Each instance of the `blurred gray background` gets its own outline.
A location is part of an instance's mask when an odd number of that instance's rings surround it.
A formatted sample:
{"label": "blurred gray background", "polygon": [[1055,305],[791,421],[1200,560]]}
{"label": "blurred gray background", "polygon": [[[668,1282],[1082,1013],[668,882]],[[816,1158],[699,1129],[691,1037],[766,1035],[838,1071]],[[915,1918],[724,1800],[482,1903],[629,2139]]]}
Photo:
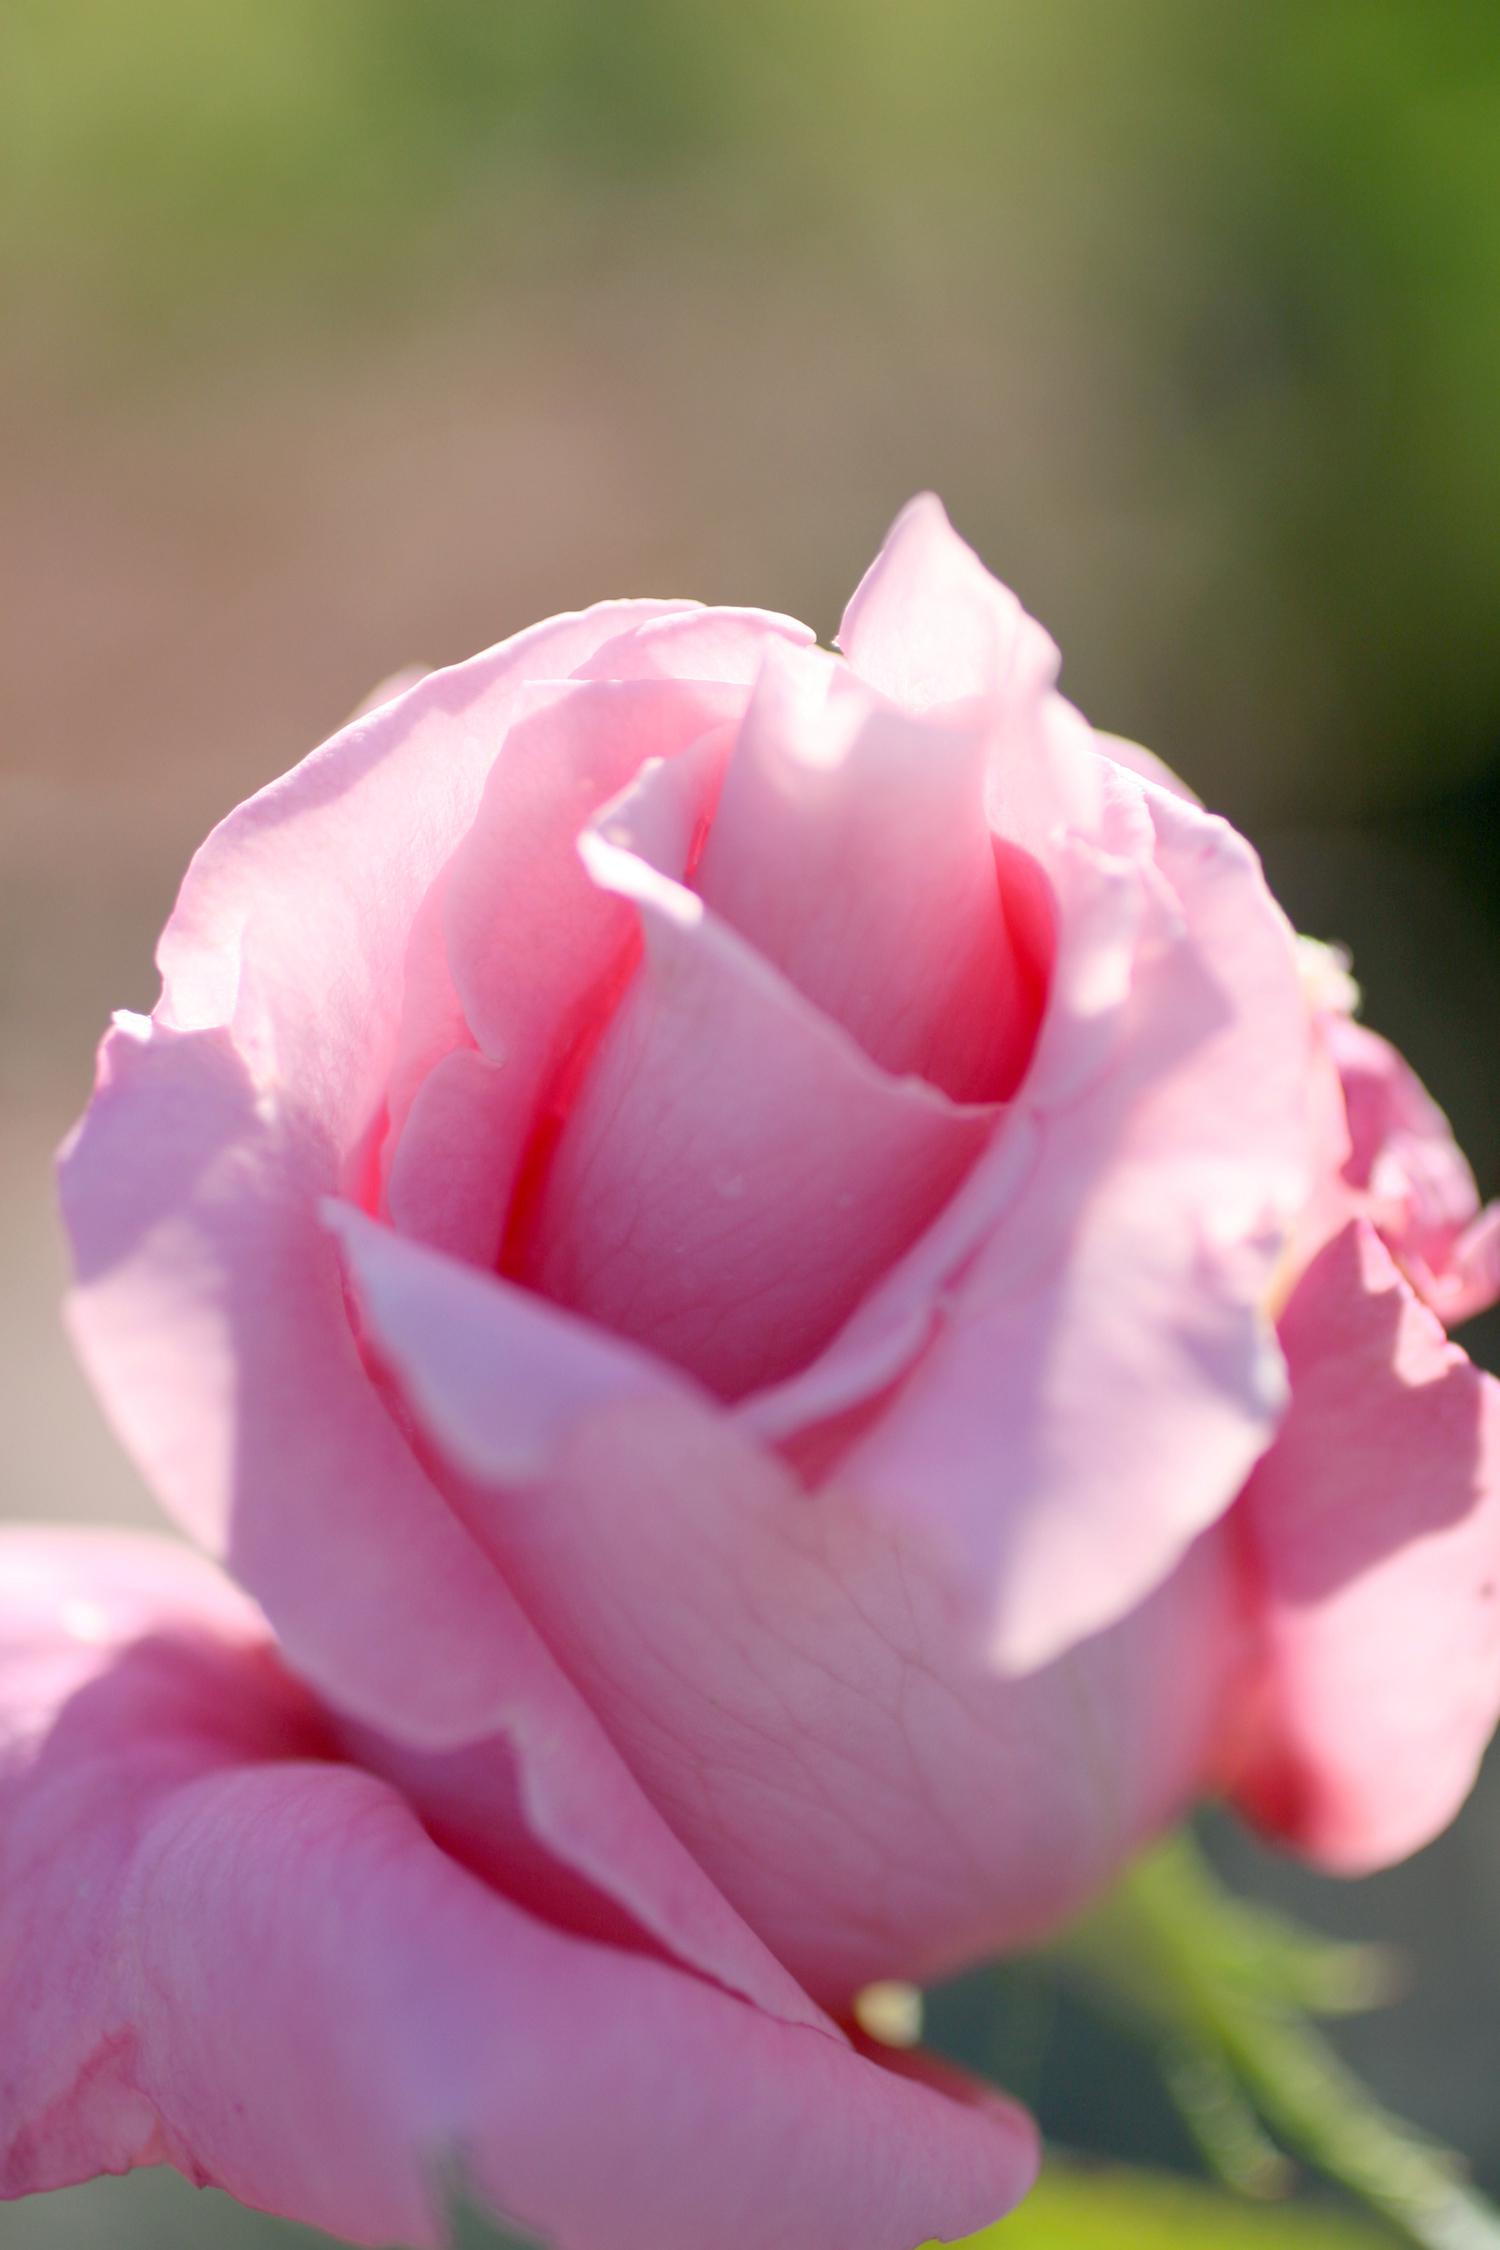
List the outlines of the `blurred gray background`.
{"label": "blurred gray background", "polygon": [[[1352,944],[1371,1020],[1400,1039],[1452,1116],[1488,1187],[1500,1172],[1500,19],[1489,0],[1271,0],[1224,10],[1193,0],[770,0],[752,12],[681,0],[396,0],[8,0],[0,26],[0,513],[9,533],[0,563],[0,1227],[7,1512],[139,1520],[150,1504],[105,1432],[60,1339],[49,1153],[86,1096],[92,1045],[110,1007],[152,1003],[151,946],[189,852],[218,814],[298,757],[395,665],[460,656],[549,611],[618,592],[691,593],[794,610],[827,635],[893,511],[925,484],[1062,642],[1067,690],[1101,723],[1148,741],[1256,839],[1299,926]],[[1226,1835],[1238,1874],[1329,1927],[1395,1937],[1412,1958],[1413,1995],[1347,2042],[1386,2096],[1466,2149],[1500,2189],[1500,1789],[1411,1867],[1355,1889],[1308,1881]],[[936,2003],[939,2033],[1008,2074],[1075,2143],[1181,2158],[1172,2121],[1097,2030],[971,1984]],[[5,2250],[142,2243],[249,2250],[262,2224],[173,2182],[98,2187],[0,2214]]]}

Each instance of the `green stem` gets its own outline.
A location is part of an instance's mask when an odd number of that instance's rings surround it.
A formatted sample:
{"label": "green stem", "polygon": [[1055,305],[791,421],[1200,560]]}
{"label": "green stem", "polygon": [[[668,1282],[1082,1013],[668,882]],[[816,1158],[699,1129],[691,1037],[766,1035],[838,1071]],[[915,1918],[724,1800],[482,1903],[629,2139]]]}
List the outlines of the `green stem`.
{"label": "green stem", "polygon": [[1456,2161],[1379,2107],[1314,2026],[1309,2016],[1369,2004],[1390,1987],[1388,1965],[1373,1949],[1327,1945],[1225,1894],[1190,1840],[1182,1834],[1148,1855],[1060,1949],[1062,1964],[1150,2037],[1209,2158],[1240,2188],[1259,2193],[1276,2186],[1276,2150],[1260,2131],[1256,2116],[1285,2144],[1380,2215],[1420,2250],[1500,2250],[1500,2213],[1463,2181]]}

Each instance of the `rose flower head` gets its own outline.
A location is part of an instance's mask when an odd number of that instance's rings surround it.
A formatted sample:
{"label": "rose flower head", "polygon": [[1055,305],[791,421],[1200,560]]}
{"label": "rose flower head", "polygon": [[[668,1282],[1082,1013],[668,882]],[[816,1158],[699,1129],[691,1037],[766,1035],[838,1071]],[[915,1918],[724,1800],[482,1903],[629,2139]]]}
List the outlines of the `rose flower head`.
{"label": "rose flower head", "polygon": [[1249,846],[1144,752],[1094,730],[1056,690],[1057,651],[926,498],[901,515],[826,652],[785,616],[672,601],[605,602],[402,687],[226,819],[195,857],[162,941],[155,1013],[118,1019],[63,1167],[77,1345],[118,1430],[171,1516],[220,1565],[146,1536],[7,1531],[0,1594],[0,2187],[15,2194],[156,2160],[358,2241],[440,2239],[439,2168],[458,2154],[494,2206],[564,2250],[897,2250],[980,2227],[1025,2192],[1035,2145],[1018,2111],[859,2037],[853,2004],[872,1980],[933,1978],[1059,1928],[1202,1795],[1219,1792],[1320,1865],[1357,1872],[1411,1852],[1462,1802],[1500,1702],[1498,1394],[1444,1332],[1500,1287],[1498,1238],[1441,1115],[1392,1050],[1352,1021],[1348,974],[1289,930]]}

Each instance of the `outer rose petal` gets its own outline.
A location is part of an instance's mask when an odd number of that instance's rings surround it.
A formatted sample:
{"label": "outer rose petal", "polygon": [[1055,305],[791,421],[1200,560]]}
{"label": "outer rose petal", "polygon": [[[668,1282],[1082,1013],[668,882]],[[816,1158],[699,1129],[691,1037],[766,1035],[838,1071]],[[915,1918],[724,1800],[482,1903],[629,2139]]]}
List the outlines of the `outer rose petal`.
{"label": "outer rose petal", "polygon": [[1443,1114],[1404,1059],[1390,1043],[1338,1012],[1326,1016],[1323,1030],[1339,1075],[1351,1141],[1343,1178],[1358,1209],[1371,1220],[1414,1288],[1448,1326],[1454,1325],[1489,1307],[1500,1293],[1500,1205],[1481,1211],[1475,1180]]}
{"label": "outer rose petal", "polygon": [[1118,1872],[1128,1854],[1183,1807],[1213,1766],[1241,1651],[1226,1547],[1201,1542],[1166,1585],[1119,1626],[1023,1681],[999,1679],[974,1663],[959,1602],[919,1530],[880,1519],[852,1487],[809,1496],[788,1469],[685,1384],[600,1388],[596,1408],[542,1431],[531,1398],[538,1384],[505,1380],[518,1325],[545,1320],[561,1383],[590,1338],[580,1323],[571,1345],[554,1312],[521,1291],[377,1228],[355,1234],[352,1277],[375,1347],[456,1476],[469,1517],[679,1833],[746,1917],[819,1997],[834,2005],[873,1976],[938,1974],[990,1948],[1028,1942],[1065,1919]]}
{"label": "outer rose petal", "polygon": [[664,613],[601,648],[577,667],[576,677],[620,680],[654,678],[752,685],[771,646],[808,646],[815,639],[810,627],[784,614],[753,607],[704,607],[686,604],[680,606],[662,605]]}
{"label": "outer rose petal", "polygon": [[[809,629],[773,613],[642,602],[608,605],[540,629],[477,663],[499,667],[501,694],[491,733],[480,741],[481,762],[463,838],[416,908],[405,953],[394,1058],[386,1082],[386,1169],[395,1164],[392,1212],[403,1227],[488,1263],[485,1237],[494,1205],[510,1187],[505,1128],[526,1112],[534,1074],[576,1026],[591,962],[596,978],[608,967],[610,922],[588,890],[571,847],[578,828],[599,803],[627,781],[643,757],[671,751],[715,703],[737,712],[768,646],[810,641]],[[484,1194],[471,1166],[457,1196],[436,1196],[423,1174],[441,1167],[442,1151],[427,1165],[429,1119],[420,1119],[413,1147],[403,1150],[408,1112],[428,1073],[476,1045],[507,1064],[506,1111],[497,1117],[489,1100],[474,1127],[497,1132],[494,1184]],[[562,726],[546,716],[568,680],[635,685],[613,705],[582,699]],[[523,974],[511,976],[518,931],[526,936]],[[459,1064],[460,1100],[477,1089],[473,1074]],[[668,697],[641,687],[651,681],[680,683]],[[451,1085],[437,1099],[442,1112],[454,1109]]]}
{"label": "outer rose petal", "polygon": [[13,2196],[163,2159],[247,2202],[362,2242],[439,2243],[441,2173],[461,2160],[481,2194],[563,2250],[907,2250],[920,2238],[964,2234],[1010,2208],[1035,2171],[1034,2135],[1008,2103],[964,2106],[858,2056],[832,2031],[787,2026],[673,1967],[569,1936],[534,1920],[445,1858],[394,1792],[368,1775],[324,1760],[313,1716],[246,1620],[186,1558],[156,1543],[4,1534],[0,1609],[0,1979],[8,2037],[0,2078],[0,2191]]}
{"label": "outer rose petal", "polygon": [[71,1324],[110,1412],[168,1506],[222,1552],[275,1621],[290,1660],[341,1713],[434,1751],[502,1737],[498,1755],[519,1765],[526,1819],[536,1841],[680,1958],[774,2010],[806,2008],[790,1979],[741,1925],[651,1807],[525,1615],[421,1468],[361,1360],[349,1320],[336,1245],[318,1221],[327,1151],[259,1101],[224,1033],[181,1034],[140,1026],[105,1043],[103,1080],[63,1170],[64,1199],[80,1266]]}
{"label": "outer rose petal", "polygon": [[1408,1287],[1369,1225],[1355,1221],[1323,1250],[1298,1285],[1281,1323],[1292,1379],[1292,1408],[1277,1443],[1255,1472],[1237,1511],[1261,1622],[1261,1729],[1240,1789],[1247,1811],[1328,1868],[1355,1875],[1401,1858],[1437,1834],[1463,1802],[1500,1707],[1500,1384],[1477,1371]]}
{"label": "outer rose petal", "polygon": [[256,1076],[294,1090],[297,1104],[345,1149],[377,1111],[394,1058],[407,940],[420,904],[449,854],[467,831],[518,690],[536,677],[564,677],[613,640],[681,605],[626,601],[551,620],[463,664],[428,674],[405,693],[355,721],[221,823],[194,858],[158,951],[164,984],[158,1018],[180,1030],[233,1025],[237,1045]]}
{"label": "outer rose petal", "polygon": [[312,1701],[267,1656],[264,1621],[203,1559],[165,1539],[118,1533],[6,1528],[0,1530],[0,2016],[6,2036],[0,2062],[0,2194],[14,2195],[165,2157],[158,2117],[131,2068],[137,2031],[128,2003],[130,1944],[119,1929],[120,1887],[132,1826],[149,1800],[192,1788],[218,1769],[260,1761],[325,1755],[326,1739]]}
{"label": "outer rose petal", "polygon": [[1202,804],[1195,792],[1155,753],[1142,744],[1095,729],[1095,740],[1101,750],[1112,759],[1156,787],[1196,805]]}

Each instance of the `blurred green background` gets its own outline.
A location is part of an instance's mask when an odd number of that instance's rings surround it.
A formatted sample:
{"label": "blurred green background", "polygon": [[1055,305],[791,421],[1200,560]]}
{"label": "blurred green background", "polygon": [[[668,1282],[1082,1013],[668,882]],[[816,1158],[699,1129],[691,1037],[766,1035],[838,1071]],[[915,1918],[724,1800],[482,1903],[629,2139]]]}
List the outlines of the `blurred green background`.
{"label": "blurred green background", "polygon": [[[1100,723],[1148,741],[1254,836],[1296,921],[1353,946],[1371,1020],[1399,1037],[1454,1117],[1487,1187],[1500,1183],[1500,13],[1462,0],[771,0],[736,10],[677,0],[6,0],[0,18],[0,506],[4,519],[0,807],[0,1359],[10,1379],[7,1509],[131,1519],[148,1506],[89,1405],[49,1313],[60,1279],[46,1161],[86,1091],[89,1051],[109,1006],[151,1004],[150,947],[188,853],[217,814],[293,760],[396,665],[459,656],[550,610],[629,590],[760,601],[806,615],[825,637],[896,506],[924,484],[1060,639],[1068,689]],[[1347,2042],[1387,2098],[1466,2148],[1500,2189],[1500,1792],[1492,1787],[1433,1852],[1358,1890],[1309,1883],[1225,1833],[1217,1846],[1243,1879],[1333,1927],[1394,1936],[1413,1960],[1412,1997]],[[1074,2145],[1185,2162],[1185,2149],[1142,2073],[1021,1978],[998,2011],[987,1979],[939,1997],[939,2034],[1003,2072]],[[171,2186],[111,2184],[0,2216],[6,2247],[258,2243],[259,2226]]]}

